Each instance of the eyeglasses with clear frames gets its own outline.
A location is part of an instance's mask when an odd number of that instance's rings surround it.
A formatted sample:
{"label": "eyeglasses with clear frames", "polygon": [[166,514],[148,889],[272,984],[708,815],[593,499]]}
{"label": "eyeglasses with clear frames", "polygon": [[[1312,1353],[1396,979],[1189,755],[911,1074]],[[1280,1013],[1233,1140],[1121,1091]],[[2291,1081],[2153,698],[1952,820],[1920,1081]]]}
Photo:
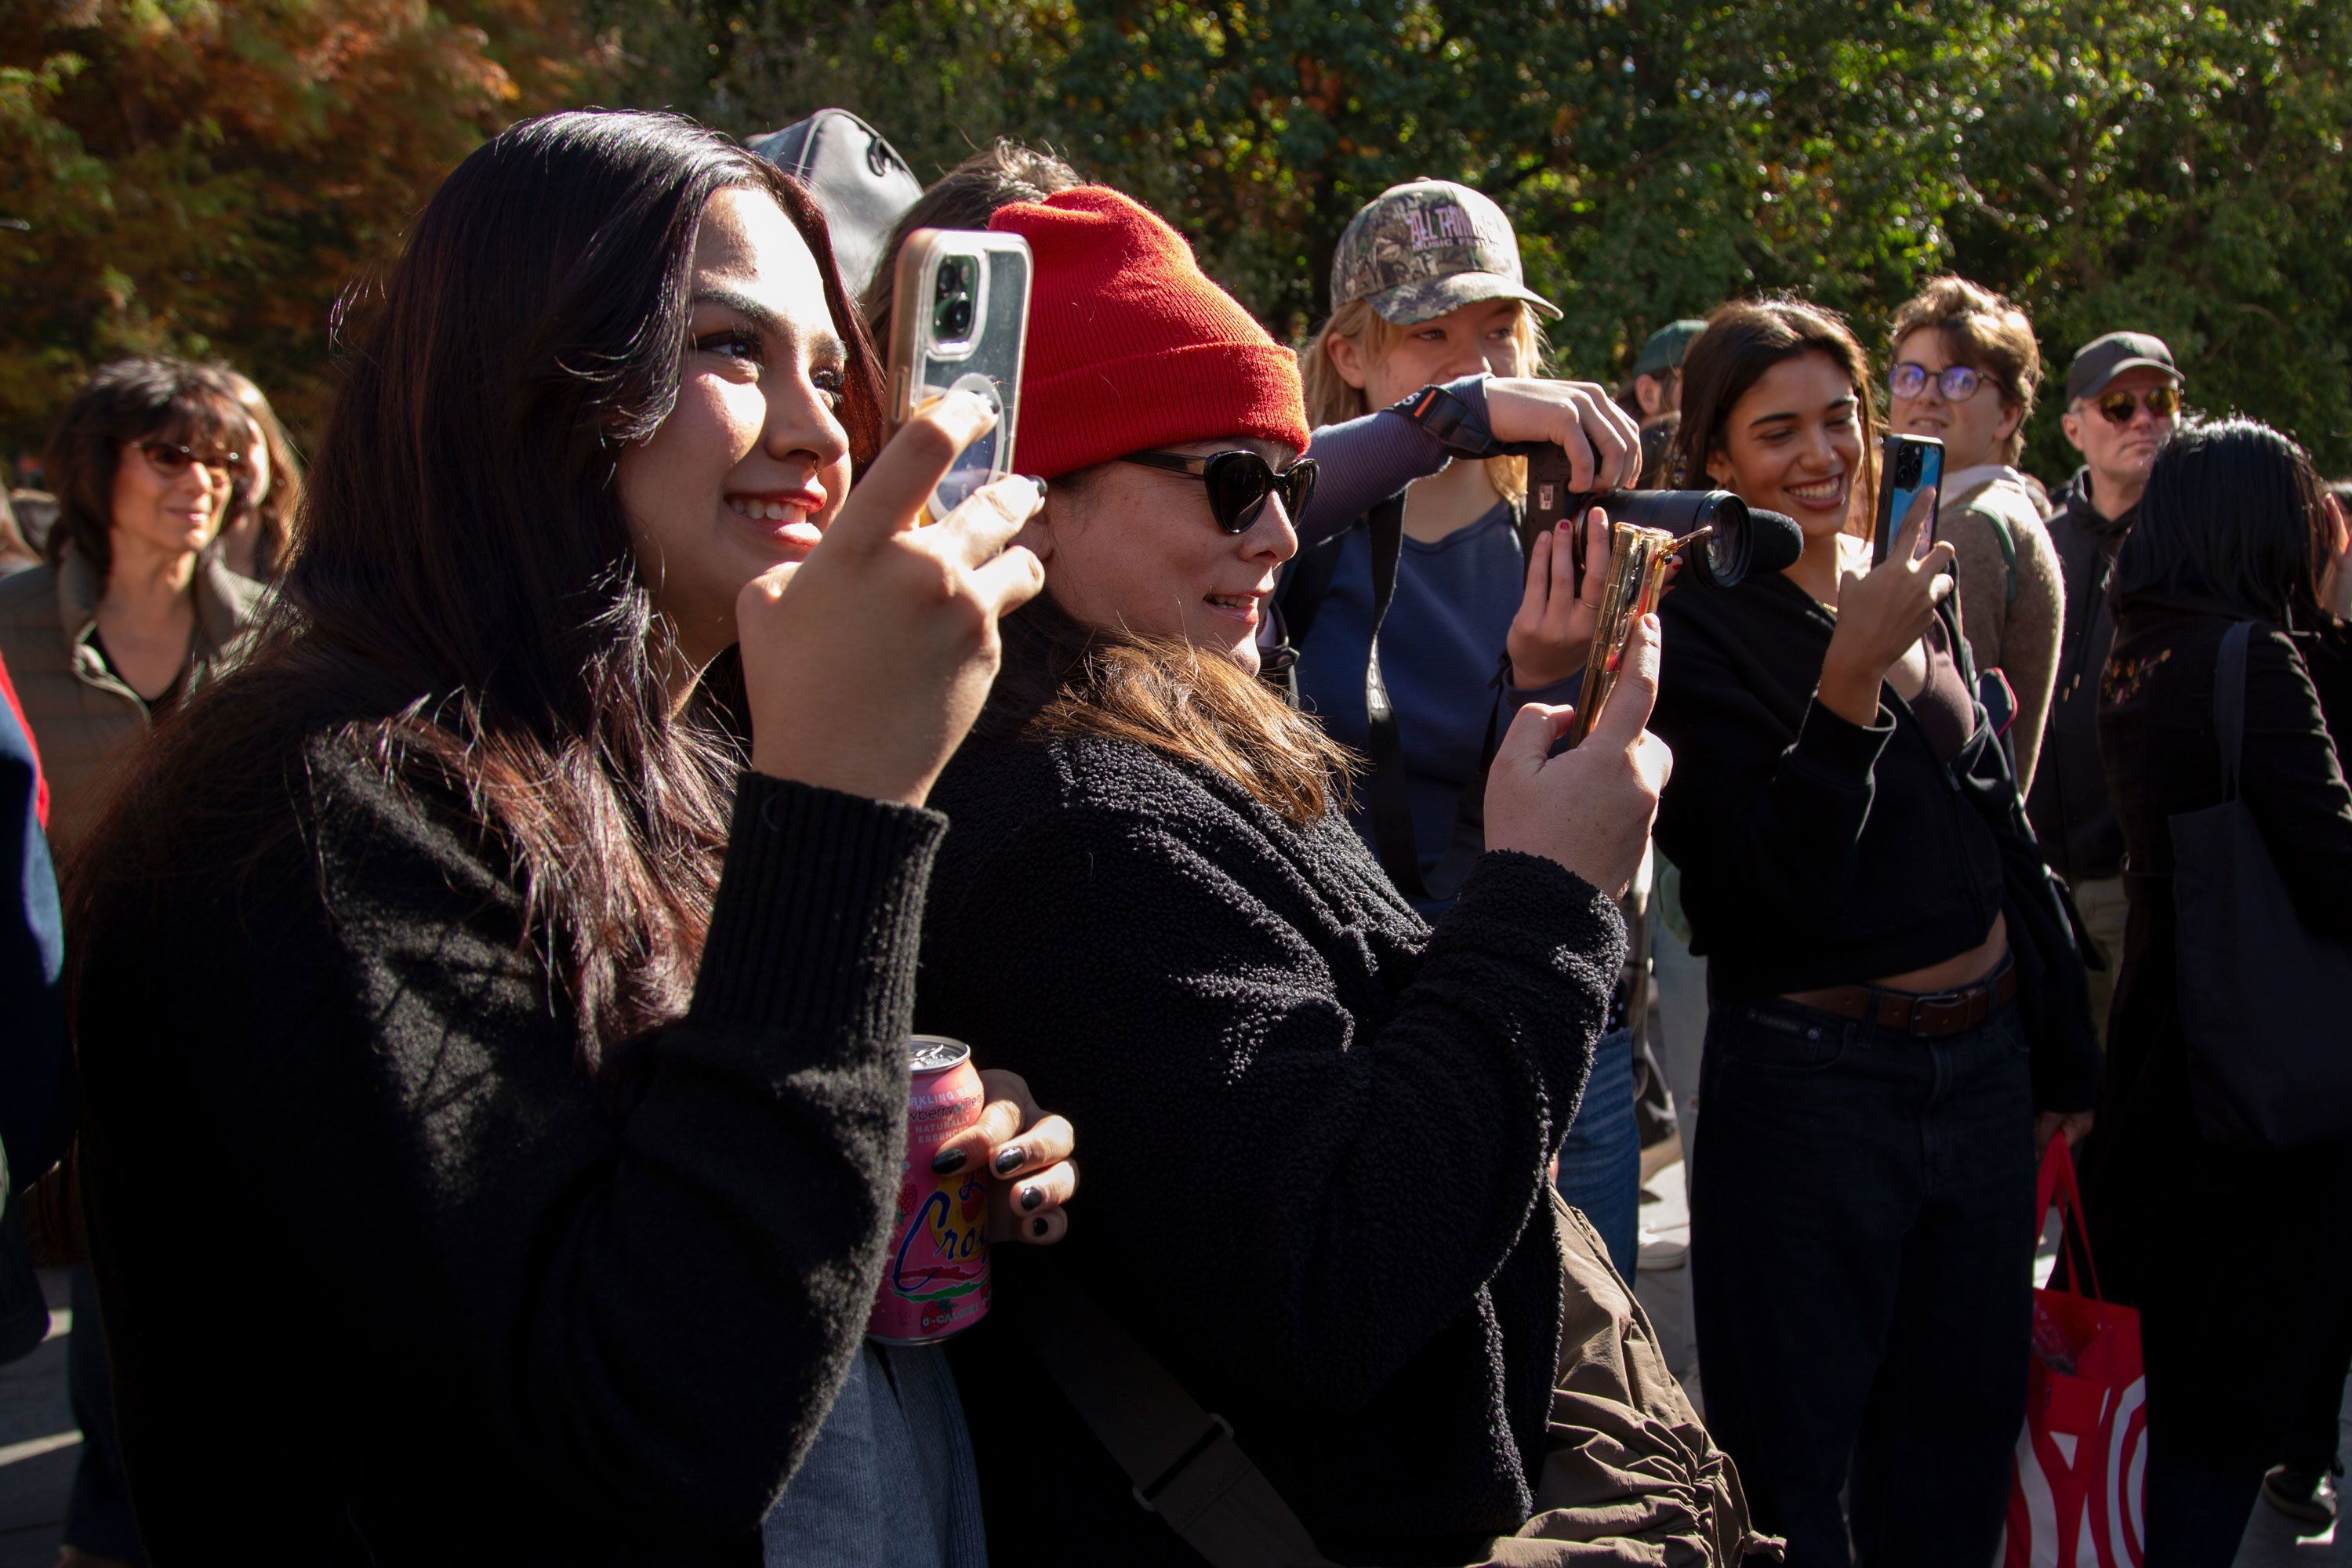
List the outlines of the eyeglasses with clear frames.
{"label": "eyeglasses with clear frames", "polygon": [[1913,362],[1904,361],[1891,366],[1888,374],[1889,390],[1895,398],[1907,401],[1920,397],[1932,380],[1947,402],[1958,403],[1972,397],[1985,382],[1981,374],[1974,368],[1958,364],[1950,365],[1937,374]]}

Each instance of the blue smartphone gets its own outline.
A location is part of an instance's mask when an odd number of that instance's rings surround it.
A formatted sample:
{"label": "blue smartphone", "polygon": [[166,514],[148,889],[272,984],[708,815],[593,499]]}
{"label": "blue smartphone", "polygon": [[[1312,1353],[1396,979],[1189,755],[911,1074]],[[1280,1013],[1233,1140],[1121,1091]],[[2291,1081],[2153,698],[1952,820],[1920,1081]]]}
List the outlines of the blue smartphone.
{"label": "blue smartphone", "polygon": [[[1873,537],[1873,564],[1881,564],[1888,558],[1894,539],[1919,491],[1932,488],[1940,491],[1944,468],[1944,444],[1937,438],[1890,434],[1883,438],[1876,515]],[[1934,521],[1931,517],[1918,544],[1923,551],[1933,541]]]}

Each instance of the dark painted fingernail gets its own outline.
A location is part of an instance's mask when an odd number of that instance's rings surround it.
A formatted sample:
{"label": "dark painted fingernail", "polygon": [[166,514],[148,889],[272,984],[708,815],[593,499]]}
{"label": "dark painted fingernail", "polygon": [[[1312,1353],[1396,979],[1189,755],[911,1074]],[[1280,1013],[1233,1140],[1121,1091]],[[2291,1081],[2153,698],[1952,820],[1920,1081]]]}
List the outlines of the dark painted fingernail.
{"label": "dark painted fingernail", "polygon": [[1045,1194],[1041,1187],[1032,1185],[1024,1190],[1020,1195],[1020,1205],[1024,1212],[1034,1211],[1041,1205],[1045,1199]]}
{"label": "dark painted fingernail", "polygon": [[1000,1174],[1009,1174],[1019,1168],[1024,1162],[1024,1152],[1018,1144],[1003,1149],[996,1157],[994,1163],[995,1172]]}
{"label": "dark painted fingernail", "polygon": [[1031,1221],[1031,1234],[1035,1237],[1042,1237],[1047,1235],[1050,1227],[1048,1220],[1042,1216]]}
{"label": "dark painted fingernail", "polygon": [[1048,482],[1045,478],[1034,475],[1023,476],[1027,478],[1035,485],[1041,499],[1046,495],[1048,489]]}
{"label": "dark painted fingernail", "polygon": [[950,1173],[961,1168],[967,1162],[967,1151],[959,1148],[944,1151],[937,1154],[931,1163],[932,1170],[939,1174]]}

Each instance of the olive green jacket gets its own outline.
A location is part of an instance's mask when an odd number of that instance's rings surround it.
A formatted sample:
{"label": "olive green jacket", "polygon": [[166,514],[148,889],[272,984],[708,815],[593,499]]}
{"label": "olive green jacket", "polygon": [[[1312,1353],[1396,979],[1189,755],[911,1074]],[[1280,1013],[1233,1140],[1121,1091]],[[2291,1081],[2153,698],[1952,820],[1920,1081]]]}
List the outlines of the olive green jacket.
{"label": "olive green jacket", "polygon": [[[51,792],[49,838],[60,862],[95,819],[109,784],[150,721],[149,705],[107,668],[96,645],[95,614],[102,585],[89,563],[68,552],[59,566],[43,565],[0,578],[0,653],[19,695]],[[234,660],[269,595],[267,588],[237,575],[208,553],[199,558],[194,583],[198,620],[184,693]]]}

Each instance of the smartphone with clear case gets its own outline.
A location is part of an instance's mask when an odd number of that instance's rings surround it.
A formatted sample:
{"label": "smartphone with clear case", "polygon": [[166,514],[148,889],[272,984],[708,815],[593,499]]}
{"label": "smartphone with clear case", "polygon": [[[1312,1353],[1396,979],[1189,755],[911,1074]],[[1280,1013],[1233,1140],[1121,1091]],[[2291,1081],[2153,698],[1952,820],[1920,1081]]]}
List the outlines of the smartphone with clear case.
{"label": "smartphone with clear case", "polygon": [[1018,405],[1034,265],[1028,243],[1016,234],[922,228],[908,236],[899,253],[894,284],[888,389],[891,429],[895,432],[938,397],[961,389],[990,400],[999,412],[998,424],[960,454],[930,498],[922,521],[934,523],[983,486],[1015,470]]}

